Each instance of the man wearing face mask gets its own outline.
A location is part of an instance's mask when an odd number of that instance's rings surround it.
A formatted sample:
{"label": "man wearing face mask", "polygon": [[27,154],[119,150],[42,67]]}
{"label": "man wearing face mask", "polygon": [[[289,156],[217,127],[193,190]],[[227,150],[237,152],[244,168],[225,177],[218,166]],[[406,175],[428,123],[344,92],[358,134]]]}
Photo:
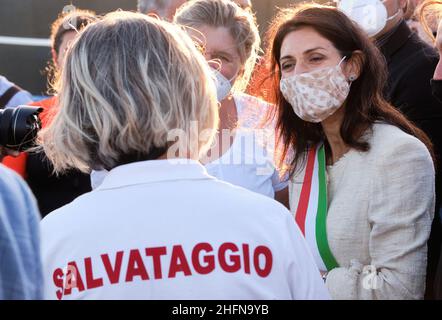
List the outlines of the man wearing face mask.
{"label": "man wearing face mask", "polygon": [[428,246],[427,290],[426,298],[433,298],[433,284],[440,253],[442,227],[439,212],[442,197],[441,178],[441,168],[440,156],[442,149],[442,130],[440,126],[442,119],[442,105],[432,95],[430,81],[439,58],[435,50],[421,40],[417,34],[411,31],[404,19],[404,14],[407,10],[408,0],[342,0],[337,2],[338,7],[363,28],[376,42],[387,61],[389,76],[385,93],[389,102],[400,110],[429,136],[434,145],[434,150],[439,163],[436,174],[436,211]]}

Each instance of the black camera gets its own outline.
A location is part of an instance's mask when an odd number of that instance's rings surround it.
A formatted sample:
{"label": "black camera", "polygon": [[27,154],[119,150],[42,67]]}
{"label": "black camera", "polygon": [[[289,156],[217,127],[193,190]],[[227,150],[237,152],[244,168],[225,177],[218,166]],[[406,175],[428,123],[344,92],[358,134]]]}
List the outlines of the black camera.
{"label": "black camera", "polygon": [[13,108],[7,108],[0,111],[0,146],[21,152],[35,146],[35,140],[38,132],[41,128],[41,122],[38,115],[44,110],[40,107],[36,107],[23,105]]}

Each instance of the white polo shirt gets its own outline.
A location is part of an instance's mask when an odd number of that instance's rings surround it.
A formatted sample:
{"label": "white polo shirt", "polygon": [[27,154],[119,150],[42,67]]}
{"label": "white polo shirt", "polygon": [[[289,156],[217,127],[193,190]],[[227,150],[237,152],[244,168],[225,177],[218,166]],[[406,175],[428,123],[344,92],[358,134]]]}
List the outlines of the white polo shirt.
{"label": "white polo shirt", "polygon": [[[275,134],[274,127],[268,125],[262,128],[263,122],[269,107],[268,103],[255,97],[245,94],[239,94],[234,96],[234,100],[238,116],[238,128],[235,132],[233,143],[229,149],[220,157],[214,161],[205,165],[209,174],[219,179],[261,194],[269,197],[274,198],[276,192],[280,191],[288,187],[288,179],[280,178],[279,173],[274,164]],[[92,171],[91,176],[91,184],[93,189],[100,185],[107,173],[106,169],[98,171]]]}
{"label": "white polo shirt", "polygon": [[289,212],[280,204],[273,200],[240,187],[236,187],[209,176],[203,166],[194,161],[184,160],[186,164],[175,164],[168,160],[137,162],[112,169],[97,189],[81,196],[69,204],[48,215],[41,223],[45,297],[49,299],[329,299],[328,294],[306,243]]}

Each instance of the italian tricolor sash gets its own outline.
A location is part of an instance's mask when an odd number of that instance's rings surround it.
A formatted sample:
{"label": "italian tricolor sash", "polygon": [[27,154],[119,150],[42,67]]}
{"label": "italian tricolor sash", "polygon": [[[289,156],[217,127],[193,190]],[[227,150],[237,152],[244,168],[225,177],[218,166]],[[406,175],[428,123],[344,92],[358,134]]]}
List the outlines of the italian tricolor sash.
{"label": "italian tricolor sash", "polygon": [[329,271],[337,267],[338,264],[331,251],[328,243],[326,227],[327,209],[327,192],[326,169],[324,145],[321,144],[310,149],[308,154],[305,173],[295,218],[298,225],[306,239],[309,245],[319,269],[322,271]]}

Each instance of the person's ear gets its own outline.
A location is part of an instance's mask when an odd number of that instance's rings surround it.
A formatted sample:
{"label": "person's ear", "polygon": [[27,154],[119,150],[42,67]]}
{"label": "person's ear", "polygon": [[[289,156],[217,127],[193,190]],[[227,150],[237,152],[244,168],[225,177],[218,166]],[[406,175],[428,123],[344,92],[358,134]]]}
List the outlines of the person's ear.
{"label": "person's ear", "polygon": [[241,68],[238,73],[237,77],[239,78],[243,77],[243,76],[245,72],[245,68],[244,66],[242,67]]}
{"label": "person's ear", "polygon": [[348,80],[352,82],[359,78],[365,63],[365,56],[362,51],[358,50],[352,52],[352,55],[348,58],[344,68],[344,72]]}

